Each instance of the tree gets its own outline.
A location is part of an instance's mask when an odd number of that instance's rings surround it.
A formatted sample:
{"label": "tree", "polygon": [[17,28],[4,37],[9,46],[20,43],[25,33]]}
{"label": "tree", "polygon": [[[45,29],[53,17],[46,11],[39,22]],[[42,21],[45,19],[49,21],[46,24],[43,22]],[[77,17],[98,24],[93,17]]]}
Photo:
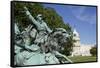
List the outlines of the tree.
{"label": "tree", "polygon": [[90,49],[90,53],[93,55],[91,56],[97,56],[97,47],[93,47]]}

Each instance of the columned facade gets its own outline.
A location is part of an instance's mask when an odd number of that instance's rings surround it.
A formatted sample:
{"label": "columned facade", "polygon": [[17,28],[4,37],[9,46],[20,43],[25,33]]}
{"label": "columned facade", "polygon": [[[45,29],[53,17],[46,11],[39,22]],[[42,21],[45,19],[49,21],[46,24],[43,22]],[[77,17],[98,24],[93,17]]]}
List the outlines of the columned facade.
{"label": "columned facade", "polygon": [[78,32],[77,33],[76,29],[74,29],[73,34],[74,34],[73,38],[75,41],[73,45],[73,50],[71,56],[91,56],[90,51],[90,49],[95,45],[82,44],[80,42],[80,36]]}

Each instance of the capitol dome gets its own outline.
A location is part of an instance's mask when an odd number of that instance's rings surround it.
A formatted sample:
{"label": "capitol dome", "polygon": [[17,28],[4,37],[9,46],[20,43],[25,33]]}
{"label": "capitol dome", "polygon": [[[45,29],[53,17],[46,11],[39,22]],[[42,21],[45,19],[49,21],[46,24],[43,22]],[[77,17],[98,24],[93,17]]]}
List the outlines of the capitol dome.
{"label": "capitol dome", "polygon": [[76,30],[75,28],[73,32],[74,36],[80,37],[79,36],[79,34]]}
{"label": "capitol dome", "polygon": [[75,30],[77,29],[74,29],[73,34],[73,39],[76,40],[80,40],[80,38],[79,33]]}

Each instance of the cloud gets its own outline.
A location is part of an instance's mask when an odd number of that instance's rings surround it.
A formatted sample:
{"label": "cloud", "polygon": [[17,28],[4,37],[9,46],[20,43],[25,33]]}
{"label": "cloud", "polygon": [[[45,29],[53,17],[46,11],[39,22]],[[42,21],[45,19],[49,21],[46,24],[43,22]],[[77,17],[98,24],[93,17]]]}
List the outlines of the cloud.
{"label": "cloud", "polygon": [[69,7],[72,12],[72,13],[74,16],[75,17],[79,20],[84,22],[92,24],[96,24],[96,13],[94,12],[95,13],[91,13],[91,10],[88,9],[91,9],[85,6],[72,6],[70,7]]}

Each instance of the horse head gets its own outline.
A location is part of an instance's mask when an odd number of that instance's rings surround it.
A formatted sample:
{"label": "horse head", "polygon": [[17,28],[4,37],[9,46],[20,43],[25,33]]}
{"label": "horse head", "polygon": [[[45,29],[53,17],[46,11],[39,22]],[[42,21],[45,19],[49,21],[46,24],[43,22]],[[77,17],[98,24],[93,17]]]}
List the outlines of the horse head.
{"label": "horse head", "polygon": [[67,42],[67,39],[69,36],[67,32],[64,28],[56,28],[56,30],[55,28],[51,34],[50,34],[48,38],[48,42],[47,42],[49,46],[50,47],[52,48],[50,49],[57,50],[55,49],[59,50],[58,49],[63,47],[63,44]]}

